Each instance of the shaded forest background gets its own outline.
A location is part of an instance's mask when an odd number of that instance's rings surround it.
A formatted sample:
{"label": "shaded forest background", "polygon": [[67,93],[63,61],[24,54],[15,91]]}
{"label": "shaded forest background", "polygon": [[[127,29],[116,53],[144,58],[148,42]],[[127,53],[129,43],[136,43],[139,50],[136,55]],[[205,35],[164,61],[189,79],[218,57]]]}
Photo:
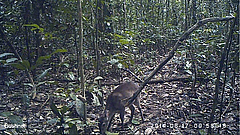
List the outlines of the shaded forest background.
{"label": "shaded forest background", "polygon": [[[57,133],[62,134],[94,134],[99,132],[97,119],[102,112],[106,97],[118,84],[131,80],[140,83],[136,76],[144,80],[154,69],[158,64],[166,58],[179,38],[190,28],[200,20],[213,17],[221,17],[232,16],[235,18],[228,21],[208,23],[193,32],[187,39],[183,41],[172,59],[158,72],[141,93],[141,104],[146,122],[142,123],[136,119],[123,131],[120,131],[118,117],[114,120],[111,132],[126,134],[205,134],[209,133],[228,134],[239,134],[239,0],[215,0],[211,1],[203,0],[115,0],[83,0],[80,4],[80,0],[9,0],[0,2],[0,70],[1,99],[0,110],[0,132],[6,134],[26,133],[35,134]],[[140,116],[137,111],[136,118]],[[129,69],[131,73],[125,70]]]}

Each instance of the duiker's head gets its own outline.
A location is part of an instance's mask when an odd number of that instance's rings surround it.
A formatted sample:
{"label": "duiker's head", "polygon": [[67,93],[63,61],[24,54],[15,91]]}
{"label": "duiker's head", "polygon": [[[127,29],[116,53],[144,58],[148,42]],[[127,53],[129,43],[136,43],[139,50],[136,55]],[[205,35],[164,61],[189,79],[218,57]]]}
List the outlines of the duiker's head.
{"label": "duiker's head", "polygon": [[100,117],[98,120],[99,120],[98,127],[99,125],[100,134],[105,134],[105,132],[107,129],[108,124],[108,120],[107,111],[104,111],[104,112]]}

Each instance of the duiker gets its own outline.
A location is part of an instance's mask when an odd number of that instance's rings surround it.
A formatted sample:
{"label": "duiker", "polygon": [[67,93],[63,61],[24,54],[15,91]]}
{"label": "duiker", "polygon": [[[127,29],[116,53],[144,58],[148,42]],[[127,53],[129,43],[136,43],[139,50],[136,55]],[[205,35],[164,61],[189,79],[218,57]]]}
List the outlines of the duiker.
{"label": "duiker", "polygon": [[[105,135],[105,131],[110,129],[111,122],[115,114],[116,113],[120,113],[120,116],[122,128],[123,130],[124,124],[124,118],[125,108],[124,104],[122,100],[130,97],[135,93],[133,92],[137,91],[139,86],[136,84],[132,82],[126,82],[117,87],[108,97],[106,102],[106,106],[103,114],[101,118],[100,116],[99,123],[100,133]],[[142,112],[139,101],[139,96],[138,96],[133,103],[128,106],[130,108],[131,112],[131,116],[129,122],[131,122],[132,121],[135,108],[133,105],[133,104],[139,109],[141,116],[143,122],[144,120]]]}

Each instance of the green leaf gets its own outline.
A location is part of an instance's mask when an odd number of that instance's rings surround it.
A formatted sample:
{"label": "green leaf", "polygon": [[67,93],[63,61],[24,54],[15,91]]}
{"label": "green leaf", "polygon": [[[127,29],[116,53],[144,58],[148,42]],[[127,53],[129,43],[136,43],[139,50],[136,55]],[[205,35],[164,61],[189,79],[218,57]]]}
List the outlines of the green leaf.
{"label": "green leaf", "polygon": [[21,64],[25,67],[27,68],[25,69],[30,69],[30,64],[28,60],[23,60]]}
{"label": "green leaf", "polygon": [[34,86],[30,83],[24,83],[23,82],[24,86],[28,86],[32,87]]}
{"label": "green leaf", "polygon": [[47,75],[48,71],[52,69],[53,68],[49,68],[47,69],[40,75],[38,75],[40,76],[36,79],[39,80]]}
{"label": "green leaf", "polygon": [[94,77],[94,81],[103,80],[103,77],[99,76],[98,75],[95,79]]}
{"label": "green leaf", "polygon": [[179,51],[176,51],[176,53],[178,53],[180,55],[183,53]]}
{"label": "green leaf", "polygon": [[200,135],[206,135],[207,133],[204,129],[200,129],[199,131]]}
{"label": "green leaf", "polygon": [[69,66],[69,64],[68,63],[64,63],[62,64],[68,68]]}
{"label": "green leaf", "polygon": [[5,117],[7,117],[11,115],[13,113],[9,112],[2,112],[1,111],[0,116]]}
{"label": "green leaf", "polygon": [[44,32],[44,29],[43,28],[39,28],[39,32]]}
{"label": "green leaf", "polygon": [[120,68],[123,68],[123,64],[119,63],[118,62],[118,66],[117,64],[118,68],[122,69]]}
{"label": "green leaf", "polygon": [[62,114],[66,113],[69,109],[67,106],[63,106],[60,111],[61,113]]}
{"label": "green leaf", "polygon": [[85,105],[84,104],[80,99],[76,98],[76,110],[79,116],[83,118],[84,118],[84,107]]}
{"label": "green leaf", "polygon": [[58,122],[58,118],[54,118],[47,121],[47,123],[51,125],[53,125],[57,123]]}
{"label": "green leaf", "polygon": [[71,80],[75,80],[75,76],[74,76],[73,72],[69,72],[68,75],[69,76]]}
{"label": "green leaf", "polygon": [[35,24],[25,24],[22,26],[31,27],[40,28],[39,25]]}
{"label": "green leaf", "polygon": [[15,68],[22,70],[25,70],[27,68],[25,67],[20,63],[11,63],[8,65],[10,65]]}
{"label": "green leaf", "polygon": [[119,135],[119,133],[114,133],[107,131],[105,131],[105,134],[108,135]]}
{"label": "green leaf", "polygon": [[67,52],[67,49],[58,49],[54,51],[51,55],[56,53],[63,52]]}
{"label": "green leaf", "polygon": [[75,93],[70,93],[70,97],[74,100],[76,100],[76,98],[77,98]]}
{"label": "green leaf", "polygon": [[131,40],[127,39],[120,39],[119,42],[123,45],[129,44]]}
{"label": "green leaf", "polygon": [[70,135],[75,135],[79,134],[77,130],[77,128],[75,124],[73,124],[70,129],[69,132]]}
{"label": "green leaf", "polygon": [[133,126],[134,125],[140,125],[140,122],[138,120],[134,119],[132,121]]}
{"label": "green leaf", "polygon": [[8,63],[10,63],[15,61],[19,59],[16,58],[10,58],[5,61]]}
{"label": "green leaf", "polygon": [[[28,60],[23,60],[22,62],[14,63],[12,63],[8,64],[16,68],[21,70],[25,70],[30,68],[30,64]],[[10,59],[10,61],[11,61],[11,60]]]}
{"label": "green leaf", "polygon": [[8,118],[11,124],[13,124],[22,125],[23,123],[23,121],[21,117],[15,115],[12,115],[8,116]]}
{"label": "green leaf", "polygon": [[49,55],[45,55],[47,56],[42,56],[38,58],[36,63],[38,64],[39,63],[43,64],[41,62],[44,60],[50,59],[52,57]]}
{"label": "green leaf", "polygon": [[189,70],[185,70],[185,72],[191,75],[192,75],[192,72]]}
{"label": "green leaf", "polygon": [[50,107],[54,114],[58,116],[60,119],[61,117],[61,115],[59,111],[54,103],[52,103],[51,102]]}
{"label": "green leaf", "polygon": [[43,32],[45,30],[38,25],[36,24],[25,24],[22,26],[31,27],[35,27],[31,29],[31,31],[38,30],[40,31],[38,32]]}
{"label": "green leaf", "polygon": [[97,96],[93,93],[91,93],[93,96],[93,104],[97,105],[95,106],[100,106],[101,105],[99,100]]}
{"label": "green leaf", "polygon": [[46,83],[46,81],[42,81],[44,82],[40,82],[35,86],[39,86]]}
{"label": "green leaf", "polygon": [[124,37],[118,34],[114,34],[114,36],[120,38],[120,39],[123,38],[124,38]]}
{"label": "green leaf", "polygon": [[119,60],[115,59],[113,59],[110,61],[107,62],[110,63],[112,65],[113,65],[119,62]]}
{"label": "green leaf", "polygon": [[191,98],[191,100],[196,101],[197,101],[201,102],[201,99],[197,98]]}
{"label": "green leaf", "polygon": [[0,58],[10,55],[14,55],[14,53],[2,53],[4,54],[0,54]]}
{"label": "green leaf", "polygon": [[51,56],[49,55],[45,55],[47,56],[42,56],[38,58],[35,65],[31,67],[31,71],[32,70],[36,68],[43,63],[43,61],[51,58]]}
{"label": "green leaf", "polygon": [[4,64],[5,62],[6,64],[5,60],[0,60],[0,63]]}

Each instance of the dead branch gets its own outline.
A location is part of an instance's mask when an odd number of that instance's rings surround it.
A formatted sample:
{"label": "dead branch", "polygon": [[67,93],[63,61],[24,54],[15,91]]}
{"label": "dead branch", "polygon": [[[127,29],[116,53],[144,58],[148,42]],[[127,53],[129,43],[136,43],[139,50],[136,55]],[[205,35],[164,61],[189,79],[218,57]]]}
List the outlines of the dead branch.
{"label": "dead branch", "polygon": [[141,84],[138,91],[136,91],[132,97],[125,100],[125,106],[132,104],[135,99],[140,93],[141,91],[145,86],[153,77],[170,59],[174,56],[174,54],[179,46],[181,45],[183,41],[187,39],[190,34],[197,29],[205,24],[209,23],[207,22],[212,22],[227,21],[231,20],[235,18],[234,16],[230,16],[221,18],[220,17],[206,18],[197,22],[197,23],[185,32],[178,40],[173,48],[169,53],[167,58],[160,63],[159,64],[149,75]]}

